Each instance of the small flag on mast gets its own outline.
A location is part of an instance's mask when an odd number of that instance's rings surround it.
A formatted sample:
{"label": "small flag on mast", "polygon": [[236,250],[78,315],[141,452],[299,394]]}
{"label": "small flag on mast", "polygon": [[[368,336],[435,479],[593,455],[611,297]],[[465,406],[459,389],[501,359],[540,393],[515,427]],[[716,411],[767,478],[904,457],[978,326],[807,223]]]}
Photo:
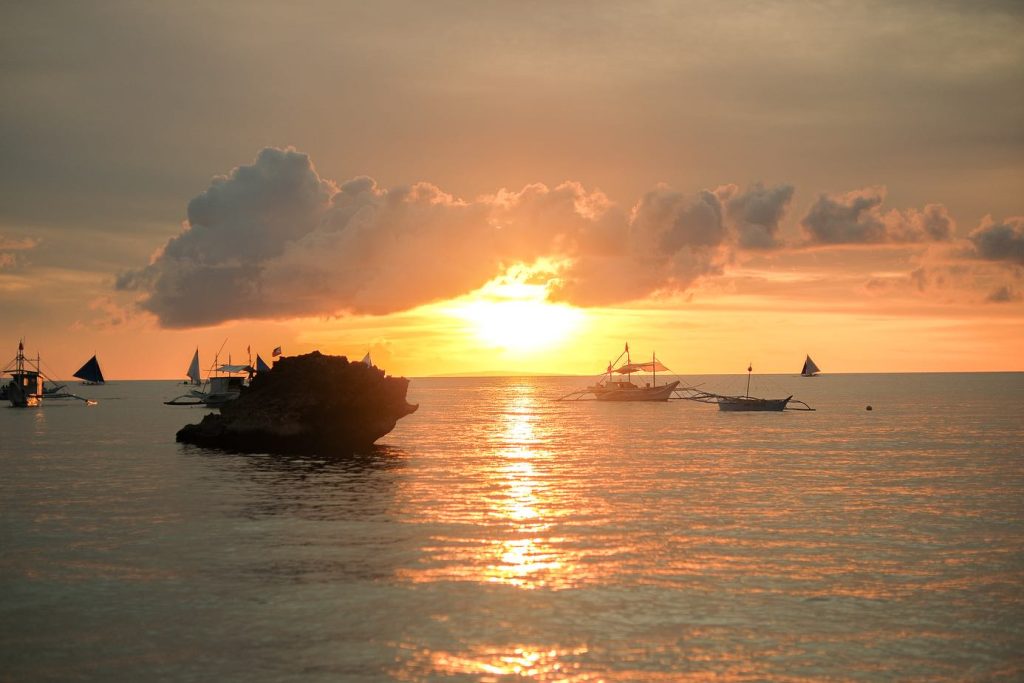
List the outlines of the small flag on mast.
{"label": "small flag on mast", "polygon": [[278,346],[273,349],[272,353],[272,357],[274,357],[278,356],[282,354],[282,350],[280,346]]}

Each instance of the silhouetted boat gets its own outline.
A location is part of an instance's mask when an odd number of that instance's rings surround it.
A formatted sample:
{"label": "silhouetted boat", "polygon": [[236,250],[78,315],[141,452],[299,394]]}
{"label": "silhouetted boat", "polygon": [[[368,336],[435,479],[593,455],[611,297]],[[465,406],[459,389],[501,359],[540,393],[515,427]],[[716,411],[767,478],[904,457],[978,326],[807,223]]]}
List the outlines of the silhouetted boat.
{"label": "silhouetted boat", "polygon": [[801,376],[808,377],[816,376],[821,371],[809,355],[807,355],[801,371]]}
{"label": "silhouetted boat", "polygon": [[745,396],[718,396],[718,406],[720,411],[782,411],[786,409],[788,403],[792,400],[792,396],[780,399],[768,399]]}
{"label": "silhouetted boat", "polygon": [[98,362],[96,355],[94,355],[77,371],[72,376],[83,380],[83,384],[90,385],[95,385],[104,384],[105,380]]}
{"label": "silhouetted boat", "polygon": [[[45,376],[41,369],[41,362],[38,355],[34,362],[24,356],[24,341],[19,341],[18,351],[15,358],[3,372],[11,376],[11,380],[5,385],[3,395],[14,407],[37,407],[42,405],[44,398],[51,399],[74,399],[83,401],[88,405],[93,405],[97,402],[64,391],[64,385],[57,384]],[[45,381],[51,381],[55,386],[45,387]]]}
{"label": "silhouetted boat", "polygon": [[[727,412],[749,412],[753,411],[774,412],[780,412],[787,409],[796,410],[814,410],[802,401],[794,400],[792,396],[770,399],[749,396],[752,365],[748,363],[748,375],[745,395],[741,396],[734,396],[706,393],[694,400],[717,403],[719,410]],[[798,404],[804,407],[790,407],[789,403]]]}
{"label": "silhouetted boat", "polygon": [[[624,402],[668,401],[679,384],[678,380],[657,386],[657,373],[669,371],[653,354],[650,361],[638,363],[631,362],[628,342],[623,353],[614,361],[609,363],[606,371],[596,383],[582,390],[576,391],[564,396],[559,400],[579,400],[588,395],[592,395],[594,400]],[[651,372],[651,381],[640,384],[633,382],[632,375],[643,372]],[[625,362],[616,366],[622,359],[625,355]]]}

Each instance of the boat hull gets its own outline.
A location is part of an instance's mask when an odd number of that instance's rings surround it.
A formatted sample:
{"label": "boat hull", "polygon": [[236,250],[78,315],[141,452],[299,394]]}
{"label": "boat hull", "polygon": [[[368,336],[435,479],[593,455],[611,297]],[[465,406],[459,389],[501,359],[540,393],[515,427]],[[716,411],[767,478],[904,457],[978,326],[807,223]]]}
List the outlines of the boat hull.
{"label": "boat hull", "polygon": [[792,396],[781,399],[765,399],[745,397],[727,397],[723,396],[718,398],[718,406],[720,411],[731,412],[779,412],[785,410],[788,403],[792,398]]}
{"label": "boat hull", "polygon": [[13,382],[8,385],[7,398],[13,407],[37,407],[41,405],[43,396],[37,393],[27,392],[21,386]]}
{"label": "boat hull", "polygon": [[632,402],[665,401],[669,399],[680,382],[674,381],[664,385],[653,387],[636,387],[629,389],[620,388],[608,389],[595,388],[593,392],[598,401],[619,402]]}

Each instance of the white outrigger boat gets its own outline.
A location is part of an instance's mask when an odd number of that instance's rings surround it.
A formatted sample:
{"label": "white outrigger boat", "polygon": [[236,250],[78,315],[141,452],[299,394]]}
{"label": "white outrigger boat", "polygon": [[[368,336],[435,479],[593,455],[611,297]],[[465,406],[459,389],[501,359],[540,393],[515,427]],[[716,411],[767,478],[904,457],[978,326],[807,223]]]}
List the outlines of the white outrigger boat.
{"label": "white outrigger boat", "polygon": [[186,373],[189,378],[185,383],[194,386],[188,392],[169,401],[164,401],[165,405],[174,405],[219,407],[228,402],[238,398],[243,390],[257,373],[269,371],[269,367],[258,354],[255,367],[251,363],[244,365],[230,364],[230,357],[228,364],[218,365],[215,357],[214,369],[205,382],[200,377],[198,348],[196,350]]}
{"label": "white outrigger boat", "polygon": [[186,406],[204,405],[210,407],[218,407],[232,400],[237,399],[253,374],[252,366],[224,364],[216,367],[213,375],[209,376],[206,381],[186,394],[177,397],[169,401],[164,401],[165,405]]}
{"label": "white outrigger boat", "polygon": [[[589,400],[627,402],[666,401],[672,398],[680,382],[677,380],[657,385],[657,373],[670,371],[653,354],[650,361],[636,363],[631,360],[628,342],[624,350],[616,360],[609,363],[606,371],[597,382],[582,390],[575,391],[560,398],[559,400]],[[633,374],[651,372],[651,381],[639,384],[632,380]],[[625,362],[620,365],[615,365],[621,362],[625,355]]]}

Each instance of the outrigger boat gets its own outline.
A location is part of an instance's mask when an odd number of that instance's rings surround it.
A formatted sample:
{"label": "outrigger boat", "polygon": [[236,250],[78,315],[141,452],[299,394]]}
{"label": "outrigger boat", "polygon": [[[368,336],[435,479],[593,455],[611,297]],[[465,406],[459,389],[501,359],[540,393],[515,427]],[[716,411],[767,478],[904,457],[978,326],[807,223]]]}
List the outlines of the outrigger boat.
{"label": "outrigger boat", "polygon": [[[598,381],[585,389],[574,391],[556,400],[646,401],[686,400],[717,405],[720,411],[728,412],[765,411],[779,412],[789,410],[814,411],[807,404],[790,396],[770,399],[750,396],[750,381],[752,366],[748,365],[747,389],[744,395],[727,395],[708,392],[696,386],[684,385],[680,378],[658,386],[657,381],[657,372],[672,372],[653,353],[650,361],[635,363],[630,359],[628,343],[616,361],[609,363],[607,370]],[[652,380],[641,386],[632,381],[632,373],[651,372]],[[625,362],[617,366],[624,356]]]}
{"label": "outrigger boat", "polygon": [[210,376],[199,388],[190,390],[188,393],[165,402],[165,405],[204,405],[210,407],[218,407],[232,400],[237,399],[253,374],[253,367],[246,365],[238,365],[224,364],[215,368],[215,374]]}
{"label": "outrigger boat", "polygon": [[749,395],[752,364],[748,364],[748,376],[745,394],[741,396],[734,396],[717,394],[706,392],[697,392],[684,398],[700,402],[717,404],[720,411],[729,412],[750,412],[754,411],[767,412],[780,412],[786,410],[815,411],[803,401],[793,399],[793,395],[783,398],[763,398],[753,397]]}
{"label": "outrigger boat", "polygon": [[[12,407],[40,407],[45,399],[74,399],[82,401],[88,405],[95,405],[96,401],[84,398],[64,391],[64,385],[58,384],[45,376],[41,369],[41,362],[38,355],[34,362],[24,356],[24,341],[19,341],[18,351],[14,360],[3,372],[11,376],[11,380],[3,387],[2,397],[10,401]],[[48,388],[45,384],[49,380],[53,386]]]}
{"label": "outrigger boat", "polygon": [[[672,398],[680,382],[676,380],[657,386],[657,373],[670,371],[652,354],[650,361],[636,363],[631,360],[628,342],[624,350],[616,360],[609,363],[606,371],[597,382],[583,390],[579,390],[563,396],[558,400],[591,400],[628,402],[651,401],[666,401]],[[651,381],[640,384],[633,382],[632,374],[643,372],[651,372]],[[622,360],[625,355],[625,362],[620,365],[615,365]],[[593,399],[585,399],[590,395]]]}
{"label": "outrigger boat", "polygon": [[197,348],[187,371],[189,381],[185,383],[198,386],[185,394],[163,403],[167,405],[174,405],[219,407],[232,400],[237,399],[256,373],[270,370],[269,366],[257,355],[256,368],[251,364],[241,365],[229,364],[218,365],[215,355],[214,370],[204,383],[200,378],[198,350]]}

